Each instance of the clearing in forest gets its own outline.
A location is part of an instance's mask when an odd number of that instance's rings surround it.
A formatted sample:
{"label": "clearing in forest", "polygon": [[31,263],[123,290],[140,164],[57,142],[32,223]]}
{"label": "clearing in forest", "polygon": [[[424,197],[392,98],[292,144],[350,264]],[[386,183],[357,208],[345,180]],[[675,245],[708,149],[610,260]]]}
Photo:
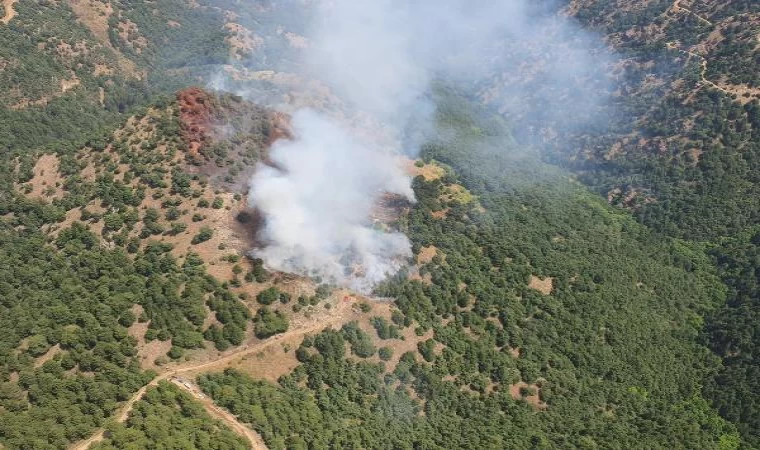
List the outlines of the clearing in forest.
{"label": "clearing in forest", "polygon": [[533,275],[531,275],[529,283],[529,287],[536,290],[540,292],[544,295],[550,295],[553,289],[554,279],[550,277],[543,279]]}
{"label": "clearing in forest", "polygon": [[4,8],[5,14],[3,18],[0,18],[0,22],[6,25],[16,16],[16,12],[14,8],[14,4],[19,0],[1,0]]}

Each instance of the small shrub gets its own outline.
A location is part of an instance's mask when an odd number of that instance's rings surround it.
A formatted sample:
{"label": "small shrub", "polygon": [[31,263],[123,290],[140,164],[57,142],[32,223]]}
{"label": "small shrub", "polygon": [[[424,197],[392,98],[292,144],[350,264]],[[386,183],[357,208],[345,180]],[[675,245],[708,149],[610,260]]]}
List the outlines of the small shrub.
{"label": "small shrub", "polygon": [[213,231],[209,226],[205,226],[201,228],[198,234],[193,237],[191,243],[194,245],[204,242],[208,241],[213,235]]}
{"label": "small shrub", "polygon": [[280,298],[280,291],[275,287],[271,287],[261,292],[257,295],[257,300],[260,304],[265,305],[270,305]]}
{"label": "small shrub", "polygon": [[392,357],[393,356],[393,352],[392,348],[385,346],[386,347],[381,347],[378,351],[378,355],[382,361],[389,361]]}

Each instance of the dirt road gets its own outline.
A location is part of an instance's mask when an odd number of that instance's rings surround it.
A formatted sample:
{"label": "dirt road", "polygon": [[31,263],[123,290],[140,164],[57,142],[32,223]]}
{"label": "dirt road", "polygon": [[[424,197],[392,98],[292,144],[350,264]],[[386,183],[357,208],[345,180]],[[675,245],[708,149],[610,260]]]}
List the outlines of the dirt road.
{"label": "dirt road", "polygon": [[254,450],[267,450],[267,446],[259,434],[254,431],[247,426],[238,421],[236,417],[227,411],[217,406],[194,384],[188,381],[172,378],[171,382],[194,397],[197,401],[203,405],[211,416],[223,422],[236,433],[246,438]]}
{"label": "dirt road", "polygon": [[[289,338],[296,337],[319,331],[327,327],[344,323],[359,314],[351,310],[355,300],[349,301],[337,301],[336,306],[324,320],[316,319],[311,323],[275,336],[253,345],[247,345],[231,351],[212,361],[201,363],[190,363],[169,367],[145,386],[140,389],[123,405],[116,412],[112,417],[119,423],[126,421],[135,403],[140,400],[148,389],[157,385],[161,381],[180,375],[192,375],[203,372],[222,370],[236,360],[252,354],[258,353]],[[90,438],[74,443],[68,450],[85,450],[93,444],[102,441],[105,436],[105,430],[101,427]],[[260,439],[255,433],[235,420],[235,423]],[[220,411],[210,400],[203,404],[208,410],[210,405]],[[212,415],[217,415],[215,410],[209,410]],[[239,432],[240,428],[237,425],[234,430]],[[257,449],[265,447],[253,447]]]}
{"label": "dirt road", "polygon": [[681,6],[681,2],[684,0],[675,0],[673,4],[671,9],[675,12],[682,11],[687,13],[693,16],[702,22],[710,26],[714,25],[712,22],[688,9]]}
{"label": "dirt road", "polygon": [[700,78],[702,83],[723,92],[729,96],[733,94],[731,91],[711,81],[706,78],[706,74],[708,69],[707,62],[706,58],[696,53],[689,51],[680,49],[676,43],[672,42],[668,42],[665,46],[669,49],[676,50],[691,57],[699,58],[701,62]]}

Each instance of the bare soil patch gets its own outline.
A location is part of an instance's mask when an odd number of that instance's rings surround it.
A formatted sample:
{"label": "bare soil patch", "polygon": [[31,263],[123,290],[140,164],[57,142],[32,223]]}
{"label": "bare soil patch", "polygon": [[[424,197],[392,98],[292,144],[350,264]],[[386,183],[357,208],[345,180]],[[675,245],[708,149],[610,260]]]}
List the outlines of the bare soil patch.
{"label": "bare soil patch", "polygon": [[3,18],[0,18],[0,22],[6,25],[15,17],[17,13],[14,8],[15,3],[19,0],[1,0],[4,7],[5,14]]}
{"label": "bare soil patch", "polygon": [[51,347],[45,354],[37,358],[34,363],[34,367],[37,368],[41,367],[44,363],[54,358],[58,354],[64,352],[61,349],[59,344],[55,344],[57,345]]}
{"label": "bare soil patch", "polygon": [[550,295],[553,289],[554,279],[550,277],[543,279],[533,275],[531,275],[529,283],[529,287],[536,290],[540,292],[544,295]]}
{"label": "bare soil patch", "polygon": [[538,409],[544,409],[547,407],[546,403],[542,402],[539,395],[540,387],[536,385],[530,385],[521,381],[519,383],[511,385],[509,388],[510,395],[517,400],[522,399],[532,406]]}
{"label": "bare soil patch", "polygon": [[[64,180],[59,174],[58,169],[60,163],[58,157],[54,154],[43,154],[37,161],[33,169],[34,177],[27,183],[31,185],[32,189],[27,195],[30,197],[49,200],[53,198],[59,198],[63,196],[63,192],[61,186]],[[17,185],[17,190],[21,187]]]}

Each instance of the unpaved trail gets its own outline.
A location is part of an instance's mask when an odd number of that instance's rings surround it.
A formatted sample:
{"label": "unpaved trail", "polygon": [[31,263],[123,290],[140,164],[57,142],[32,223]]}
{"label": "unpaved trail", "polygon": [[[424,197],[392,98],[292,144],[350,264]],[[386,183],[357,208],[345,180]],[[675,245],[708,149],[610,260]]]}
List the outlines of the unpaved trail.
{"label": "unpaved trail", "polygon": [[16,16],[16,12],[14,8],[14,4],[19,0],[1,0],[4,8],[5,14],[3,18],[0,18],[0,22],[6,25]]}
{"label": "unpaved trail", "polygon": [[237,418],[229,412],[219,407],[211,400],[201,392],[200,388],[195,385],[183,380],[172,378],[171,382],[180,388],[192,395],[198,402],[202,404],[211,416],[223,422],[236,433],[246,438],[249,442],[253,450],[268,450],[267,446],[259,434],[247,426],[237,420]]}
{"label": "unpaved trail", "polygon": [[669,49],[673,49],[692,57],[698,58],[701,62],[700,81],[704,84],[721,91],[730,96],[733,95],[733,92],[711,81],[706,78],[706,74],[708,69],[707,63],[707,59],[701,55],[687,50],[680,49],[675,42],[668,42],[665,46]]}
{"label": "unpaved trail", "polygon": [[684,0],[674,0],[671,10],[675,12],[682,11],[687,13],[693,16],[702,22],[711,26],[715,25],[711,21],[695,13],[691,10],[681,6],[681,2]]}
{"label": "unpaved trail", "polygon": [[[123,405],[117,411],[111,418],[122,424],[126,421],[135,403],[140,400],[147,390],[152,387],[157,386],[159,382],[181,374],[195,374],[214,370],[223,369],[236,360],[259,352],[288,339],[319,331],[327,327],[344,323],[360,315],[351,308],[357,300],[353,299],[349,301],[338,301],[335,308],[330,311],[330,315],[323,321],[318,319],[311,321],[314,322],[272,337],[253,345],[247,345],[226,354],[214,360],[201,363],[190,363],[169,367],[162,373],[157,376],[149,383],[140,389]],[[102,441],[105,436],[105,429],[100,428],[89,438],[70,445],[69,450],[87,450],[92,444]],[[244,426],[246,430],[253,431]]]}

